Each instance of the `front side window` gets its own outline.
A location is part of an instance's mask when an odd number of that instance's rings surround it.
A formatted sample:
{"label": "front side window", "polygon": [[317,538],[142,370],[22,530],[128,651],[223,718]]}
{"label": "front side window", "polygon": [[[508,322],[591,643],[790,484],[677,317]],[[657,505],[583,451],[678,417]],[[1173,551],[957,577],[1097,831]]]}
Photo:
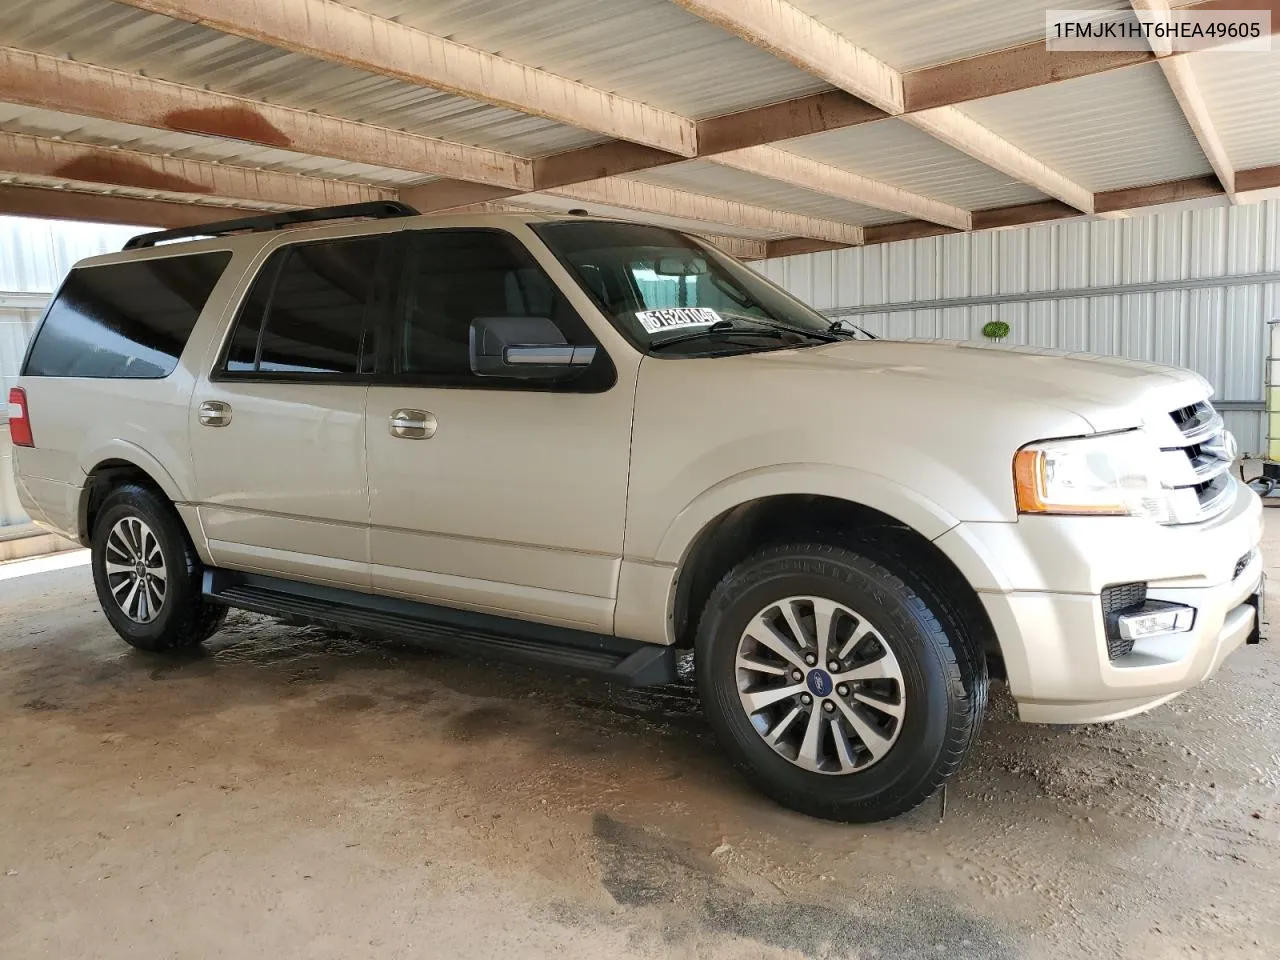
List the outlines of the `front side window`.
{"label": "front side window", "polygon": [[73,269],[60,289],[36,335],[23,372],[27,376],[148,379],[163,378],[172,372],[214,287],[232,258],[229,252],[219,251],[152,258]]}
{"label": "front side window", "polygon": [[620,330],[641,349],[659,355],[772,349],[828,342],[856,334],[833,330],[832,321],[775,287],[739,263],[685,235],[663,228],[618,222],[572,221],[534,225],[536,232]]}
{"label": "front side window", "polygon": [[224,366],[227,373],[312,376],[321,375],[355,375],[360,369],[366,333],[375,324],[370,314],[379,273],[379,261],[385,242],[381,236],[289,245],[273,252],[261,269],[240,310]]}
{"label": "front side window", "polygon": [[[567,346],[596,344],[584,322],[525,247],[512,234],[493,229],[442,229],[407,233],[409,244],[402,321],[397,337],[394,365],[399,374],[445,386],[534,387],[530,382],[504,382],[502,376],[482,375],[474,367],[474,342],[479,324],[534,319],[543,321],[542,328]],[[602,377],[612,376],[608,361],[601,350],[599,361],[573,379],[572,389],[599,389]],[[566,383],[542,385],[543,389],[564,388]]]}

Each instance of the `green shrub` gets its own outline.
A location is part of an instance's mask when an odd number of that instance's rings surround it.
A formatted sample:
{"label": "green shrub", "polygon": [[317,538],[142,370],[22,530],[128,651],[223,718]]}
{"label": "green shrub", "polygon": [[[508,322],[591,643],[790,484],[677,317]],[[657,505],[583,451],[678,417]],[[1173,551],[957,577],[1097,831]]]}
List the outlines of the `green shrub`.
{"label": "green shrub", "polygon": [[1001,321],[990,321],[985,324],[982,329],[982,335],[993,340],[1001,340],[1008,336],[1010,329],[1009,325],[1005,322]]}

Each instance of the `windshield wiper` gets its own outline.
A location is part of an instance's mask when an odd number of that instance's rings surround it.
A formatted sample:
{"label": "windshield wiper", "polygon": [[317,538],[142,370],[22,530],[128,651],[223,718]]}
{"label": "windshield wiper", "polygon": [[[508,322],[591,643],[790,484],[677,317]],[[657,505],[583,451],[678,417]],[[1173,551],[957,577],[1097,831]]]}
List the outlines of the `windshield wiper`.
{"label": "windshield wiper", "polygon": [[733,320],[721,319],[706,327],[675,336],[650,344],[650,350],[664,348],[671,345],[709,337],[722,337],[735,334],[780,339],[784,336],[783,331],[769,326],[762,326],[759,330],[737,326]]}
{"label": "windshield wiper", "polygon": [[751,323],[759,324],[769,329],[819,340],[823,342],[833,342],[839,338],[832,335],[835,331],[829,329],[825,331],[801,328],[789,325],[771,318],[739,315],[739,319]]}
{"label": "windshield wiper", "polygon": [[838,318],[833,320],[828,328],[829,333],[841,333],[851,335],[855,337],[861,336],[871,340],[880,339],[877,336],[856,325],[850,324],[846,327],[846,321],[842,319]]}

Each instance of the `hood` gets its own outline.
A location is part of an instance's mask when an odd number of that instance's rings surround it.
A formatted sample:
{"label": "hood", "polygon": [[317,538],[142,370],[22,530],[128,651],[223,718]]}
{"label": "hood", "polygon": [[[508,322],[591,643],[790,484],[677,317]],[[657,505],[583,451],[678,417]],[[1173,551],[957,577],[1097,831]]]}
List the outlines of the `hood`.
{"label": "hood", "polygon": [[1205,379],[1192,371],[1140,361],[1032,347],[1008,347],[976,341],[928,340],[858,340],[804,349],[752,354],[753,358],[764,362],[919,380],[923,390],[934,384],[941,394],[958,388],[987,395],[996,401],[1003,397],[1054,407],[1080,416],[1098,432],[1139,426],[1147,419],[1205,399],[1213,390]]}

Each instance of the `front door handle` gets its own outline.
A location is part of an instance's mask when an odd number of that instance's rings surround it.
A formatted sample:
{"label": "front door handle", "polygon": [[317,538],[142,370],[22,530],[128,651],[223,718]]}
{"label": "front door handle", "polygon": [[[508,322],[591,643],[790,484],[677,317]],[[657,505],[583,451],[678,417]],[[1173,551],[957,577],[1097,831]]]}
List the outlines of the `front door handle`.
{"label": "front door handle", "polygon": [[232,409],[229,403],[219,401],[205,401],[200,404],[198,409],[199,421],[202,425],[220,427],[228,425],[232,418]]}
{"label": "front door handle", "polygon": [[400,409],[393,412],[389,419],[389,428],[392,436],[404,439],[429,439],[435,434],[437,427],[436,418],[429,412],[411,409]]}

